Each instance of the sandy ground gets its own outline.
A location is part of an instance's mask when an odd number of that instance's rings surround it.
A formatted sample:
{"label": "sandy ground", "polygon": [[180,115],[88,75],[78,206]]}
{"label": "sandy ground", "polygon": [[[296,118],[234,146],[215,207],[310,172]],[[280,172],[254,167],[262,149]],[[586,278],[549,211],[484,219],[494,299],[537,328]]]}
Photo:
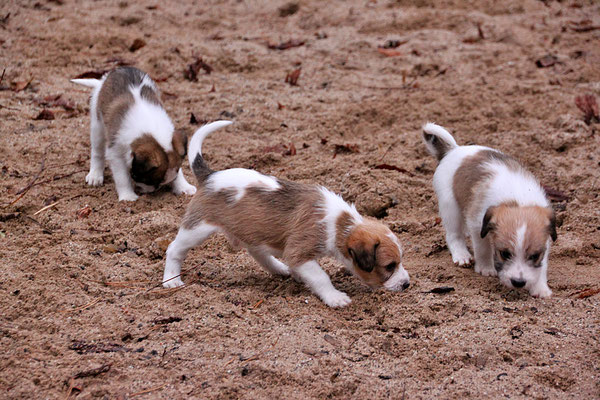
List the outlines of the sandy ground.
{"label": "sandy ground", "polygon": [[[600,287],[599,124],[586,125],[573,99],[584,93],[600,96],[600,15],[600,5],[593,1],[352,0],[335,2],[300,0],[295,13],[281,1],[195,1],[186,5],[173,1],[7,1],[0,4],[0,70],[6,69],[0,85],[0,198],[3,205],[0,238],[2,277],[0,284],[0,397],[7,398],[404,398],[600,398],[600,295],[579,292]],[[88,91],[67,81],[84,72],[111,68],[125,61],[147,71],[160,85],[165,106],[176,126],[192,134],[191,113],[199,120],[233,119],[233,127],[206,140],[204,150],[212,168],[249,167],[288,179],[324,184],[357,204],[359,211],[380,216],[399,235],[406,249],[405,264],[413,286],[405,293],[371,292],[327,259],[323,264],[336,286],[350,294],[354,303],[342,310],[329,309],[294,280],[269,277],[246,253],[232,250],[223,237],[215,236],[187,257],[184,290],[160,289],[166,245],[173,239],[189,197],[177,197],[166,191],[142,196],[136,203],[119,203],[108,169],[103,188],[86,187],[84,177],[89,164]],[[544,301],[504,287],[497,281],[454,266],[444,242],[431,181],[436,164],[420,143],[420,125],[431,119],[454,131],[459,142],[490,145],[515,155],[548,186],[569,197],[556,202],[559,238],[552,250],[548,279],[555,296]],[[195,83],[184,78],[184,71],[197,55],[214,69],[210,75],[201,70]],[[267,48],[292,39],[306,42],[286,51]],[[297,87],[284,82],[286,75],[301,66]],[[334,155],[335,145],[355,145],[358,152]],[[377,49],[391,39],[403,43],[384,54]],[[426,293],[443,285],[456,289],[447,295]],[[535,61],[547,55],[556,56],[542,69]],[[147,44],[133,53],[128,48],[139,38]],[[383,163],[398,166],[399,170],[376,169]],[[44,108],[48,119],[35,120]],[[285,155],[291,143],[297,154]],[[20,197],[19,190],[36,183]]]}

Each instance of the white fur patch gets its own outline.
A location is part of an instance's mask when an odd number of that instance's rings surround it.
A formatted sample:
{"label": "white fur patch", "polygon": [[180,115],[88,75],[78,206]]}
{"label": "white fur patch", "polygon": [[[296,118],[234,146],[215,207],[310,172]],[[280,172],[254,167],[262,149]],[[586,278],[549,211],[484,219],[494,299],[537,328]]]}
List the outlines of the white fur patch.
{"label": "white fur patch", "polygon": [[280,185],[274,177],[265,175],[253,170],[238,168],[234,168],[213,173],[208,179],[206,184],[206,188],[211,191],[217,192],[223,190],[236,190],[235,201],[239,201],[245,194],[247,188],[252,186],[274,191],[280,189]]}
{"label": "white fur patch", "polygon": [[324,187],[320,188],[323,198],[323,202],[322,206],[325,212],[325,216],[322,221],[326,224],[327,237],[326,242],[327,250],[336,256],[340,260],[345,258],[337,251],[336,243],[336,226],[339,216],[344,212],[348,212],[353,217],[355,224],[361,223],[363,220],[353,204],[351,205],[344,201],[341,196],[330,191]]}
{"label": "white fur patch", "polygon": [[383,285],[384,288],[391,291],[399,291],[404,289],[404,284],[409,282],[409,276],[406,270],[404,269],[402,264],[400,264],[397,269],[393,274]]}
{"label": "white fur patch", "polygon": [[145,134],[150,134],[160,145],[166,151],[173,151],[172,142],[174,127],[165,110],[160,106],[149,102],[141,98],[140,91],[142,86],[147,85],[154,88],[154,85],[149,85],[144,81],[141,86],[130,88],[136,102],[128,111],[119,130],[117,142],[123,145],[128,146],[135,140]]}

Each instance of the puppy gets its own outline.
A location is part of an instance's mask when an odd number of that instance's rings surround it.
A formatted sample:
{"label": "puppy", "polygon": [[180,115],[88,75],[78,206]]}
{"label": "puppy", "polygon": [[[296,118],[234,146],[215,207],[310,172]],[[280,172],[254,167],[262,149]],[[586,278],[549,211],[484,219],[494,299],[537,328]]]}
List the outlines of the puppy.
{"label": "puppy", "polygon": [[547,271],[551,242],[556,240],[554,213],[544,191],[534,176],[514,159],[496,150],[481,146],[458,146],[454,138],[444,128],[429,122],[423,128],[423,139],[429,152],[440,161],[432,181],[438,198],[439,210],[446,233],[446,240],[454,262],[461,266],[469,264],[472,260],[465,239],[465,232],[471,236],[475,259],[475,271],[485,276],[497,276],[504,285],[513,288],[526,288],[534,297],[549,297],[552,293],[547,284]]}
{"label": "puppy", "polygon": [[90,171],[85,180],[91,186],[103,185],[105,155],[108,160],[116,186],[119,201],[134,201],[139,199],[134,190],[134,184],[143,193],[154,191],[161,186],[170,184],[175,194],[194,194],[197,189],[186,181],[181,169],[182,161],[186,154],[187,138],[185,134],[174,130],[174,126],[161,104],[157,87],[147,74],[135,68],[125,67],[110,71],[100,79],[73,79],[72,82],[93,88],[90,105],[91,119],[90,129],[91,145]]}
{"label": "puppy", "polygon": [[261,174],[253,170],[237,168],[214,172],[206,165],[201,153],[201,146],[205,137],[214,130],[229,125],[230,121],[218,121],[201,127],[191,139],[188,157],[190,165],[199,183],[199,189],[189,205],[176,238],[168,247],[163,283],[166,288],[184,285],[179,276],[182,263],[189,249],[200,244],[217,231],[224,233],[233,244],[243,246],[262,267],[274,275],[292,276],[305,284],[329,307],[343,307],[352,302],[348,296],[335,288],[316,260],[330,255],[342,262],[348,270],[372,288],[382,287],[395,292],[409,287],[409,277],[402,265],[402,250],[398,239],[390,229],[376,220],[363,218],[352,205],[347,204],[341,197],[320,186],[292,182]]}

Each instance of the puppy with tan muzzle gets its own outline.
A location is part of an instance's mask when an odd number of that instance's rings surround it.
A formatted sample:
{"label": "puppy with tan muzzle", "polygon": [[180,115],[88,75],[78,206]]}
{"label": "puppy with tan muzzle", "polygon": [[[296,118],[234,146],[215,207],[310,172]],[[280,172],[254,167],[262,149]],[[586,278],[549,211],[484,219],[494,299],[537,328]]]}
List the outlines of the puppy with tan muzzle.
{"label": "puppy with tan muzzle", "polygon": [[104,176],[105,158],[108,160],[115,184],[119,201],[134,201],[138,199],[135,188],[144,193],[151,192],[165,185],[169,185],[175,194],[194,194],[197,189],[186,181],[181,169],[182,161],[186,155],[187,137],[184,133],[176,131],[160,101],[157,87],[147,74],[135,68],[125,67],[110,71],[100,79],[73,79],[72,82],[93,88],[90,105],[91,122],[90,126],[91,148],[90,171],[85,180],[91,186],[103,185]]}
{"label": "puppy with tan muzzle", "polygon": [[471,237],[475,261],[475,271],[485,276],[498,276],[501,282],[510,288],[525,288],[534,297],[549,297],[552,293],[547,284],[547,271],[551,242],[556,240],[555,220],[553,211],[543,189],[533,175],[513,158],[491,148],[480,146],[458,146],[451,134],[440,126],[428,122],[423,128],[423,139],[429,152],[440,161],[434,175],[433,184],[438,198],[439,210],[446,233],[446,240],[454,262],[462,266],[470,264],[472,259],[465,240],[465,233]]}
{"label": "puppy with tan muzzle", "polygon": [[320,186],[292,182],[261,174],[253,170],[237,168],[214,172],[206,165],[201,153],[201,146],[205,137],[216,129],[229,125],[230,121],[218,121],[201,127],[191,139],[188,158],[200,187],[189,205],[176,238],[168,247],[163,282],[164,287],[176,287],[184,284],[180,278],[181,265],[190,249],[200,244],[214,233],[223,232],[234,245],[242,245],[256,261],[271,274],[287,276],[291,274],[295,279],[304,283],[329,307],[344,307],[352,301],[346,294],[336,289],[317,261],[323,256],[331,256],[341,261],[350,272],[372,288],[382,287],[395,292],[409,287],[409,277],[402,265],[402,250],[398,239],[390,229],[378,221],[364,218],[339,196]]}

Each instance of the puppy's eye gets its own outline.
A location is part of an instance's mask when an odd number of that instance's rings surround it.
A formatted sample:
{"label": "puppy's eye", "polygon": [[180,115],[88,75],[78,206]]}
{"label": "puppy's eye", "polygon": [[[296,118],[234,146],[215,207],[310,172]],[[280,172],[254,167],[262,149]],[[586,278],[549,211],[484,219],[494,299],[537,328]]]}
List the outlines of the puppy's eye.
{"label": "puppy's eye", "polygon": [[391,263],[385,266],[386,271],[391,272],[393,272],[394,271],[396,267],[396,263],[394,262]]}
{"label": "puppy's eye", "polygon": [[537,263],[541,255],[541,252],[540,252],[532,254],[528,257],[529,261],[532,261],[533,263]]}
{"label": "puppy's eye", "polygon": [[504,260],[507,260],[511,258],[512,256],[511,252],[508,250],[500,250],[499,253],[500,257]]}

